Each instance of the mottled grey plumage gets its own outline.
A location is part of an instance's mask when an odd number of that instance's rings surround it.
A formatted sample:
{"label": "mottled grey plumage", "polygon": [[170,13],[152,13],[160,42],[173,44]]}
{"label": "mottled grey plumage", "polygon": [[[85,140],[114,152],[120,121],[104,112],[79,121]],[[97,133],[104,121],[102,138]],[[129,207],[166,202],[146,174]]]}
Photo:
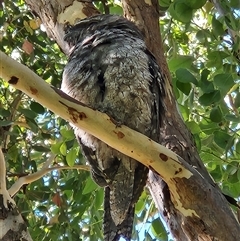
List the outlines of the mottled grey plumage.
{"label": "mottled grey plumage", "polygon": [[[146,135],[159,142],[159,135],[160,117],[163,113],[163,80],[155,59],[146,47],[142,35],[135,25],[122,17],[115,15],[98,15],[81,21],[67,30],[65,38],[71,49],[71,53],[63,75],[62,90],[74,98],[92,107],[108,114],[119,124],[123,124]],[[92,176],[96,183],[105,188],[104,210],[104,236],[107,241],[119,240],[120,235],[127,240],[131,239],[132,226],[134,213],[134,206],[142,192],[147,179],[148,169],[140,163],[111,148],[103,142],[80,129],[75,128],[75,133],[78,138],[84,154],[92,169]]]}

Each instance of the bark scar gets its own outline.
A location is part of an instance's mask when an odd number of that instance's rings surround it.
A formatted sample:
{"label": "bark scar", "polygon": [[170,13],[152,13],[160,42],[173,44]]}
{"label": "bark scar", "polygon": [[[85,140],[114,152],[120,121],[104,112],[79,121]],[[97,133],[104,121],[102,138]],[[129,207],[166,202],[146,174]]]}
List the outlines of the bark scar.
{"label": "bark scar", "polygon": [[125,134],[120,131],[116,132],[118,131],[112,131],[117,135],[118,139],[120,139],[124,138],[125,135],[123,135]]}
{"label": "bark scar", "polygon": [[12,76],[8,82],[10,84],[14,85],[18,83],[19,78],[15,77],[17,76]]}
{"label": "bark scar", "polygon": [[160,153],[159,156],[160,157],[162,161],[166,162],[168,160],[168,156],[163,153]]}
{"label": "bark scar", "polygon": [[38,92],[39,91],[35,88],[30,86],[30,90],[33,95],[36,95]]}

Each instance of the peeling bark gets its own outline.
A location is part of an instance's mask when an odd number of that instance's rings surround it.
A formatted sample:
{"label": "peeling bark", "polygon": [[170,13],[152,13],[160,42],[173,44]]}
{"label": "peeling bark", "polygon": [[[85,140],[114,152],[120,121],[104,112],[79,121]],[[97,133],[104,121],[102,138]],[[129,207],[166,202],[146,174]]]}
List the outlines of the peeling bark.
{"label": "peeling bark", "polygon": [[68,54],[69,50],[63,39],[64,33],[64,27],[68,24],[72,24],[76,21],[94,15],[99,14],[99,12],[93,5],[90,1],[64,0],[66,1],[59,0],[43,1],[27,0],[25,1],[35,15],[39,16],[39,17],[46,28],[47,33],[50,38],[54,39],[65,54]]}

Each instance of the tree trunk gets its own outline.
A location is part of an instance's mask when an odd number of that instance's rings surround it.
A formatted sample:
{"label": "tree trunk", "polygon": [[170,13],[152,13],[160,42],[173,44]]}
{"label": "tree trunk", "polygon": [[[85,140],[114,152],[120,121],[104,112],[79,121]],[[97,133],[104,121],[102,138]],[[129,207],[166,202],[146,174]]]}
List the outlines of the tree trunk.
{"label": "tree trunk", "polygon": [[[235,241],[240,239],[240,227],[231,210],[226,200],[209,175],[206,169],[200,159],[190,133],[187,129],[177,109],[176,102],[173,96],[172,91],[169,73],[164,55],[158,22],[159,21],[158,0],[147,1],[141,0],[123,0],[124,13],[126,17],[134,21],[142,31],[146,39],[146,43],[157,59],[165,78],[167,94],[165,100],[166,108],[172,111],[167,112],[163,128],[160,130],[163,138],[159,142],[181,156],[189,165],[189,169],[197,169],[192,171],[193,175],[188,178],[183,178],[177,177],[170,181],[175,184],[174,188],[168,187],[158,174],[151,172],[149,176],[149,187],[154,200],[161,214],[167,223],[171,232],[175,239],[183,241],[188,240],[223,240]],[[99,13],[90,2],[69,0],[65,1],[57,0],[44,0],[40,1],[26,0],[32,11],[36,13],[41,19],[47,30],[49,37],[53,38],[58,44],[66,55],[69,51],[63,39],[64,33],[64,28],[66,24],[74,24],[77,18],[81,19]],[[172,198],[179,194],[179,200]]]}

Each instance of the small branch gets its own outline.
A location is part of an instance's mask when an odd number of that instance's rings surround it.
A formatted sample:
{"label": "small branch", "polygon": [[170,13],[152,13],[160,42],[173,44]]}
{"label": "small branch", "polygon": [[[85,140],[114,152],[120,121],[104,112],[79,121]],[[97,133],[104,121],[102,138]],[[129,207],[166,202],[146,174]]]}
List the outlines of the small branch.
{"label": "small branch", "polygon": [[24,94],[25,93],[23,93],[20,91],[18,91],[17,95],[14,99],[10,107],[11,111],[11,116],[10,114],[9,120],[13,120],[16,113],[18,107],[21,101]]}
{"label": "small branch", "polygon": [[104,12],[105,14],[109,14],[110,13],[108,4],[107,0],[101,0],[102,4],[103,4]]}
{"label": "small branch", "polygon": [[30,129],[32,128],[25,122],[16,121],[11,125],[13,126],[17,126],[24,127]]}
{"label": "small branch", "polygon": [[[9,121],[13,121],[18,107],[24,94],[20,91],[18,91],[17,96],[16,96],[11,104],[10,108],[11,112],[11,114],[8,119]],[[11,130],[14,124],[13,124],[9,127],[8,132],[4,132],[3,135],[3,148],[6,149],[10,139],[10,135],[8,134]]]}
{"label": "small branch", "polygon": [[55,155],[52,155],[44,164],[41,170],[38,171],[32,174],[25,176],[23,176],[16,181],[8,191],[10,196],[12,197],[13,196],[18,192],[23,185],[31,183],[39,179],[49,172],[53,171],[54,170],[73,169],[79,169],[89,171],[89,166],[81,165],[77,165],[72,167],[68,166],[58,166],[49,168],[49,166],[53,161],[55,157]]}

